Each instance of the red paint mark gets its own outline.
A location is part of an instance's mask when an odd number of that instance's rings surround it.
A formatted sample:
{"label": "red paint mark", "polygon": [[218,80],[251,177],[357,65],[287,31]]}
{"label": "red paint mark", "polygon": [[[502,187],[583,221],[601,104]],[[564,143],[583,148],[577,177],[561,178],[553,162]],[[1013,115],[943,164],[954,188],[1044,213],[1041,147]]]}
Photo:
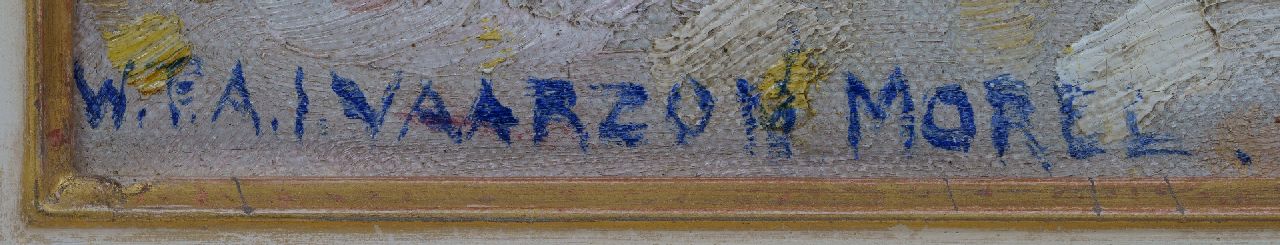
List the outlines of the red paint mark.
{"label": "red paint mark", "polygon": [[67,143],[67,138],[61,129],[54,129],[46,133],[46,138],[54,148],[59,148],[63,146]]}
{"label": "red paint mark", "polygon": [[205,189],[201,186],[196,186],[197,191],[197,195],[195,197],[195,201],[199,204],[204,206],[207,202],[208,198],[208,194]]}
{"label": "red paint mark", "polygon": [[352,12],[365,12],[381,10],[389,6],[394,0],[332,0],[334,5]]}

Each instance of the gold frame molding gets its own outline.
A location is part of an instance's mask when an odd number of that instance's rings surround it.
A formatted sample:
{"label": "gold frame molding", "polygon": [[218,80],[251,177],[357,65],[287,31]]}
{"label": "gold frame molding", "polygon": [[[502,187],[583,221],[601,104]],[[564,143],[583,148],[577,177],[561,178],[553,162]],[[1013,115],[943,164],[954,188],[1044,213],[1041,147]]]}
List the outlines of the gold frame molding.
{"label": "gold frame molding", "polygon": [[823,229],[918,224],[936,227],[1151,227],[1280,227],[1280,180],[1273,178],[1089,178],[1072,177],[1032,179],[987,178],[891,178],[847,179],[778,178],[332,178],[264,177],[242,178],[171,178],[124,186],[106,178],[79,174],[72,163],[75,132],[70,71],[74,7],[73,0],[28,0],[27,104],[25,114],[22,211],[29,225],[41,227],[209,227],[244,228],[293,227],[336,229],[374,222],[384,225],[502,227],[517,223],[551,228],[564,227],[679,229],[706,228]]}

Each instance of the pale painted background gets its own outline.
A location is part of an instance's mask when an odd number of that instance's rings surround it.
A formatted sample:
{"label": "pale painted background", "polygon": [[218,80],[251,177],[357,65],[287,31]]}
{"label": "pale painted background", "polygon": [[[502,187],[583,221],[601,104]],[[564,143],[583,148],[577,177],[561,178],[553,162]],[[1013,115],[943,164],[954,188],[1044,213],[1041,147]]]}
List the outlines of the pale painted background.
{"label": "pale painted background", "polygon": [[495,230],[437,229],[397,233],[383,230],[371,224],[365,234],[302,234],[287,231],[229,232],[206,230],[182,230],[96,229],[87,230],[43,229],[25,228],[17,211],[20,172],[24,78],[25,37],[24,30],[25,9],[20,0],[0,0],[0,82],[0,131],[0,198],[0,244],[49,243],[111,243],[142,242],[168,244],[192,237],[197,237],[211,243],[261,243],[334,242],[343,240],[396,242],[415,244],[424,239],[444,243],[632,243],[637,244],[670,243],[682,244],[691,242],[736,244],[747,243],[773,244],[782,243],[863,243],[874,244],[897,243],[958,243],[962,244],[1041,243],[1100,243],[1199,244],[1210,242],[1271,244],[1280,242],[1280,233],[1273,231],[1120,230],[1106,231],[1088,231],[1072,230],[1008,231],[938,229],[899,226],[877,230],[826,231],[805,232],[785,231],[681,231],[585,230],[551,231],[527,229],[517,225]]}
{"label": "pale painted background", "polygon": [[[475,176],[962,177],[1043,177],[1280,176],[1275,154],[1280,145],[1280,129],[1272,118],[1280,114],[1280,32],[1280,0],[1242,0],[1205,3],[1192,0],[950,1],[888,1],[754,0],[750,1],[594,0],[494,1],[372,1],[391,4],[377,12],[353,12],[325,1],[176,1],[108,0],[77,3],[73,58],[79,62],[91,87],[118,76],[130,52],[106,50],[135,39],[131,31],[144,21],[184,26],[167,40],[186,40],[196,61],[184,64],[177,81],[193,81],[190,104],[178,103],[176,115],[165,104],[184,97],[180,92],[143,96],[142,90],[126,89],[125,127],[112,127],[75,119],[75,164],[84,174],[108,177],[127,185],[159,176],[245,177],[254,176]],[[785,53],[811,49],[819,75],[796,84],[812,84],[812,90],[796,105],[814,110],[798,114],[789,142],[794,157],[771,157],[767,130],[760,128],[750,154],[734,80],[739,77],[759,86],[782,80],[764,75],[773,63],[781,70]],[[408,124],[403,138],[396,136],[423,81],[430,81],[461,128],[472,122],[464,117],[482,78],[491,80],[496,96],[522,123],[510,128],[514,140],[507,146],[484,128],[461,144],[418,123]],[[851,147],[844,71],[859,77],[873,91],[898,67],[919,104],[909,119],[875,120],[863,115],[862,140]],[[924,139],[925,96],[945,85],[960,85],[973,105],[975,133],[967,150],[947,150]],[[534,103],[527,78],[572,80],[577,99],[572,111],[581,119],[586,143],[580,143],[565,124],[553,123],[546,142],[534,144]],[[1024,82],[1033,111],[1027,116],[1033,148],[1021,133],[1014,133],[1004,145],[995,140],[995,105],[984,98],[983,83],[1002,74]],[[687,137],[688,144],[677,144],[678,128],[666,117],[663,100],[685,75],[704,84],[717,102],[705,132]],[[619,123],[647,123],[642,144],[632,149],[600,138],[614,93],[590,88],[592,84],[631,81],[648,89],[650,102],[618,117]],[[400,81],[382,124],[347,117],[331,83],[333,74],[354,80],[370,99],[387,98],[378,89]],[[243,76],[255,116],[221,110],[219,100],[236,64],[243,64]],[[1175,138],[1147,148],[1185,150],[1187,154],[1128,154],[1135,138],[1123,116],[1132,111],[1139,132]],[[1071,106],[1083,116],[1076,122],[1063,123],[1054,86],[1071,86],[1096,93],[1063,96],[1080,99]],[[298,103],[294,80],[303,69],[300,85],[311,101],[300,139],[291,134]],[[1066,142],[1095,137],[1104,153],[1082,159]],[[911,125],[920,120],[916,147],[905,147],[896,124]],[[696,120],[690,84],[678,111],[686,124]],[[941,125],[960,125],[958,112],[941,107],[935,120]],[[481,67],[505,51],[511,58],[487,73]],[[128,81],[163,88],[163,79],[134,78]],[[476,41],[485,30],[501,33],[499,41]],[[167,63],[138,55],[137,64]],[[1252,164],[1242,165],[1236,150],[1250,156]],[[765,96],[760,108],[782,102]],[[281,130],[267,130],[274,119],[282,121]],[[1070,138],[1061,133],[1064,126],[1076,130]],[[753,112],[763,126],[765,110]],[[71,98],[76,106],[88,105],[83,98]],[[170,123],[170,115],[193,119]],[[77,109],[73,111],[88,120],[89,111]],[[367,131],[372,125],[382,125],[378,134]],[[632,41],[643,45],[618,47]]]}

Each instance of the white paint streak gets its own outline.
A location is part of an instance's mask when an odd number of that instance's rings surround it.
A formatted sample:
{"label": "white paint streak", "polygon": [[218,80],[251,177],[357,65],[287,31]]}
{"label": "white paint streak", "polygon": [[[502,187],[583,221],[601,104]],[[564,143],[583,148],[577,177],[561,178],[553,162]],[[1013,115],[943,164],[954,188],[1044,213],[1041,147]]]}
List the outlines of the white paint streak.
{"label": "white paint streak", "polygon": [[[367,65],[374,67],[394,67],[408,73],[432,75],[481,75],[474,68],[498,58],[506,59],[501,70],[509,70],[519,76],[527,76],[531,67],[563,66],[565,61],[578,56],[599,52],[611,38],[612,32],[598,25],[576,25],[564,19],[539,18],[535,15],[499,2],[449,1],[436,1],[426,2],[401,0],[375,11],[354,12],[345,10],[326,1],[272,1],[262,0],[248,4],[263,21],[274,42],[278,42],[290,50],[312,58],[328,60],[338,64]],[[632,3],[606,3],[593,10],[611,13],[630,13],[637,5]],[[502,43],[480,43],[474,39],[486,31],[482,26],[490,26],[501,31]],[[626,14],[598,15],[582,17],[612,21],[623,20]]]}
{"label": "white paint streak", "polygon": [[[406,1],[396,1],[378,11],[355,12],[345,10],[329,1],[293,0],[295,1],[257,1],[252,3],[266,22],[266,26],[274,37],[284,40],[285,47],[313,57],[322,57],[342,61],[368,61],[386,56],[431,36],[438,35],[441,29],[460,24],[466,19],[470,3],[463,1],[445,1],[429,4],[417,4]],[[432,16],[432,18],[418,18],[421,16]]]}
{"label": "white paint streak", "polygon": [[536,16],[572,21],[573,23],[597,26],[616,25],[628,22],[633,22],[643,16],[638,14],[641,8],[661,3],[657,0],[507,0],[508,5],[515,8],[522,8],[527,9]]}
{"label": "white paint streak", "polygon": [[787,32],[787,28],[778,26],[779,22],[787,13],[799,10],[797,6],[788,2],[771,0],[758,0],[745,3],[734,1],[717,1],[702,8],[699,14],[672,32],[668,38],[655,40],[654,51],[650,56],[654,63],[652,74],[658,83],[669,84],[690,74],[699,79],[716,80],[713,84],[722,82],[728,85],[733,77],[754,74],[763,74],[764,68],[783,55],[796,37]]}
{"label": "white paint streak", "polygon": [[1221,84],[1218,77],[1224,66],[1212,32],[1201,14],[1202,4],[1189,0],[1144,0],[1133,7],[1126,13],[1097,31],[1085,36],[1071,46],[1075,51],[1058,60],[1056,71],[1062,82],[1080,85],[1083,89],[1097,91],[1094,95],[1082,97],[1078,102],[1083,105],[1083,116],[1077,125],[1079,132],[1100,133],[1102,142],[1113,142],[1128,136],[1125,117],[1128,110],[1134,113],[1140,125],[1149,124],[1150,115],[1169,100]]}

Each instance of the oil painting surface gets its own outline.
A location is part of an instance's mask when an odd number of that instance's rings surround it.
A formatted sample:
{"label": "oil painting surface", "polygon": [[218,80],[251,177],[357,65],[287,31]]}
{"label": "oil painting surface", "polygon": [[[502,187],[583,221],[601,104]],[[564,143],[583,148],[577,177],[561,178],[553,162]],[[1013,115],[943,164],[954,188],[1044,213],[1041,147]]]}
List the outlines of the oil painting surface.
{"label": "oil painting surface", "polygon": [[83,172],[129,182],[158,177],[278,176],[655,177],[967,177],[1152,176],[1278,177],[1280,160],[1280,2],[1264,0],[1214,1],[1171,0],[1061,1],[698,1],[625,0],[463,1],[376,0],[292,1],[159,1],[95,0],[77,2],[73,73],[77,119],[76,166]]}

